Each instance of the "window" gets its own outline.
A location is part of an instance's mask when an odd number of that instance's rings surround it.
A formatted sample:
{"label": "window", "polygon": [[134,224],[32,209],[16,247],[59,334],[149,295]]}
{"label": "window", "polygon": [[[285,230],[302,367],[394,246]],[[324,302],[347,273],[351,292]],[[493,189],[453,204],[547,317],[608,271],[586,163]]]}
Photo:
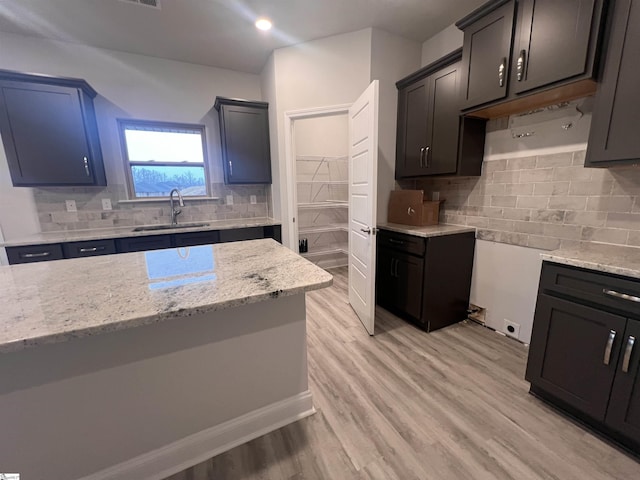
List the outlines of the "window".
{"label": "window", "polygon": [[119,120],[120,132],[129,179],[130,198],[167,197],[173,188],[178,188],[183,196],[208,196],[208,177],[206,164],[205,127],[201,125],[193,125],[134,120]]}

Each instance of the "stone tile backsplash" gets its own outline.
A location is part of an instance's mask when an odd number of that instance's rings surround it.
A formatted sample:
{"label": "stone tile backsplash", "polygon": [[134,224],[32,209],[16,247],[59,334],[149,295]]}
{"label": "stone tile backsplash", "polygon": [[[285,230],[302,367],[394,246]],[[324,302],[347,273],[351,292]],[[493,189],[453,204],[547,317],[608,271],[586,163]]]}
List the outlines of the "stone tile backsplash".
{"label": "stone tile backsplash", "polygon": [[400,187],[424,189],[427,195],[439,190],[441,199],[445,199],[441,212],[441,222],[478,227],[479,239],[549,250],[582,242],[594,241],[614,244],[640,246],[640,167],[584,168],[585,150],[572,152],[521,158],[484,161],[482,177],[438,178],[402,182]]}
{"label": "stone tile backsplash", "polygon": [[[126,202],[126,189],[123,184],[105,187],[67,187],[33,188],[34,196],[42,232],[103,228],[170,223],[170,211],[168,198],[155,202]],[[199,222],[219,220],[239,219],[270,216],[269,205],[270,187],[265,185],[252,185],[232,186],[214,183],[211,187],[211,195],[220,199],[186,199],[178,222]],[[66,212],[65,200],[75,200],[78,212]],[[109,197],[113,210],[102,210],[102,201]],[[233,195],[233,205],[226,205],[226,195]],[[256,195],[257,204],[250,204],[250,195]]]}

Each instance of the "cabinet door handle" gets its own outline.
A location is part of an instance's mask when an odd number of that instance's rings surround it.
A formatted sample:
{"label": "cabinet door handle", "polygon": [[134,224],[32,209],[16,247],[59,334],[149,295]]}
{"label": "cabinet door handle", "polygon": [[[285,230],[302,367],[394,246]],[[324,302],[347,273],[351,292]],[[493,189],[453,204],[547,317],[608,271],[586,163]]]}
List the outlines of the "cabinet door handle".
{"label": "cabinet door handle", "polygon": [[522,49],[524,50],[521,50],[517,62],[516,71],[517,69],[517,81],[522,81],[524,77],[524,68],[526,56],[526,50]]}
{"label": "cabinet door handle", "polygon": [[604,294],[607,295],[617,298],[630,301],[637,303],[640,303],[640,297],[635,296],[627,294],[604,288],[603,291]]}
{"label": "cabinet door handle", "polygon": [[22,258],[36,258],[49,256],[52,253],[50,252],[41,252],[37,253],[26,253],[21,255]]}
{"label": "cabinet door handle", "polygon": [[398,268],[399,260],[397,259],[395,259],[395,264],[394,275],[397,279],[398,277]]}
{"label": "cabinet door handle", "polygon": [[83,158],[83,160],[86,176],[90,176],[90,172],[88,164],[88,159],[85,155]]}
{"label": "cabinet door handle", "polygon": [[79,252],[80,251],[81,253],[85,253],[92,252],[101,251],[105,249],[106,248],[102,246],[103,247],[80,248]]}
{"label": "cabinet door handle", "polygon": [[425,147],[422,147],[420,151],[420,167],[423,168],[424,168],[424,159]]}
{"label": "cabinet door handle", "polygon": [[231,160],[228,161],[229,169],[229,176],[232,177],[233,175],[233,165]]}
{"label": "cabinet door handle", "polygon": [[506,57],[503,57],[501,63],[500,63],[498,71],[499,87],[504,87],[505,83],[505,79],[506,61],[507,61]]}
{"label": "cabinet door handle", "polygon": [[424,165],[427,169],[429,166],[429,160],[430,146],[426,146],[428,147],[425,147],[425,155],[424,153],[425,161],[425,165]]}
{"label": "cabinet door handle", "polygon": [[390,272],[390,276],[393,277],[394,277],[394,263],[395,259],[393,258],[391,259]]}
{"label": "cabinet door handle", "polygon": [[615,330],[610,330],[605,349],[603,363],[608,366],[610,364],[610,360],[612,351],[612,349],[617,333]]}
{"label": "cabinet door handle", "polygon": [[629,336],[627,340],[625,351],[623,358],[622,373],[628,373],[629,369],[629,366],[633,349],[635,344],[636,338],[633,336]]}

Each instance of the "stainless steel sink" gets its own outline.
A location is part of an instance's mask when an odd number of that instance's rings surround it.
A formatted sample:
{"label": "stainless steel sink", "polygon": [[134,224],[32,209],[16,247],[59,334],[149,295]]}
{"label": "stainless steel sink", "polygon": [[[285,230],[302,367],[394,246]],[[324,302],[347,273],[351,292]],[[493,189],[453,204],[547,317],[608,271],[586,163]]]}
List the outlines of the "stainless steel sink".
{"label": "stainless steel sink", "polygon": [[168,230],[192,228],[206,227],[210,225],[207,223],[191,223],[189,224],[167,225],[161,225],[147,226],[137,227],[132,230],[133,232],[150,231]]}

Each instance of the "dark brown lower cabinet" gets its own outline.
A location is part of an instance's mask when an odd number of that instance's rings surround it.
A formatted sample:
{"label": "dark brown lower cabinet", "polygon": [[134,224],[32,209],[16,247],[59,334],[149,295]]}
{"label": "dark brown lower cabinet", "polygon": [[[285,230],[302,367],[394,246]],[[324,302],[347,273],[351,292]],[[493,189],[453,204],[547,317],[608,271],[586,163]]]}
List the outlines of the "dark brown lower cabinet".
{"label": "dark brown lower cabinet", "polygon": [[471,232],[427,238],[399,233],[381,229],[378,235],[377,265],[376,272],[376,303],[392,313],[419,326],[427,331],[432,331],[463,320],[466,316],[469,299],[475,242],[475,234]]}
{"label": "dark brown lower cabinet", "polygon": [[10,264],[30,263],[35,262],[92,256],[153,250],[177,247],[184,247],[253,239],[272,238],[281,244],[281,225],[268,225],[266,226],[239,228],[220,230],[208,230],[196,232],[169,233],[157,235],[145,235],[113,239],[91,240],[58,244],[33,245],[10,247],[6,247],[7,256]]}
{"label": "dark brown lower cabinet", "polygon": [[616,375],[611,396],[610,405],[606,418],[606,422],[611,428],[640,443],[640,347],[640,321],[628,319],[626,332],[622,338],[622,348],[619,371]]}
{"label": "dark brown lower cabinet", "polygon": [[638,297],[633,295],[640,284],[633,279],[544,262],[541,276],[526,374],[526,378],[531,384],[531,392],[557,406],[636,453],[640,453],[640,346],[636,345],[640,332]]}

